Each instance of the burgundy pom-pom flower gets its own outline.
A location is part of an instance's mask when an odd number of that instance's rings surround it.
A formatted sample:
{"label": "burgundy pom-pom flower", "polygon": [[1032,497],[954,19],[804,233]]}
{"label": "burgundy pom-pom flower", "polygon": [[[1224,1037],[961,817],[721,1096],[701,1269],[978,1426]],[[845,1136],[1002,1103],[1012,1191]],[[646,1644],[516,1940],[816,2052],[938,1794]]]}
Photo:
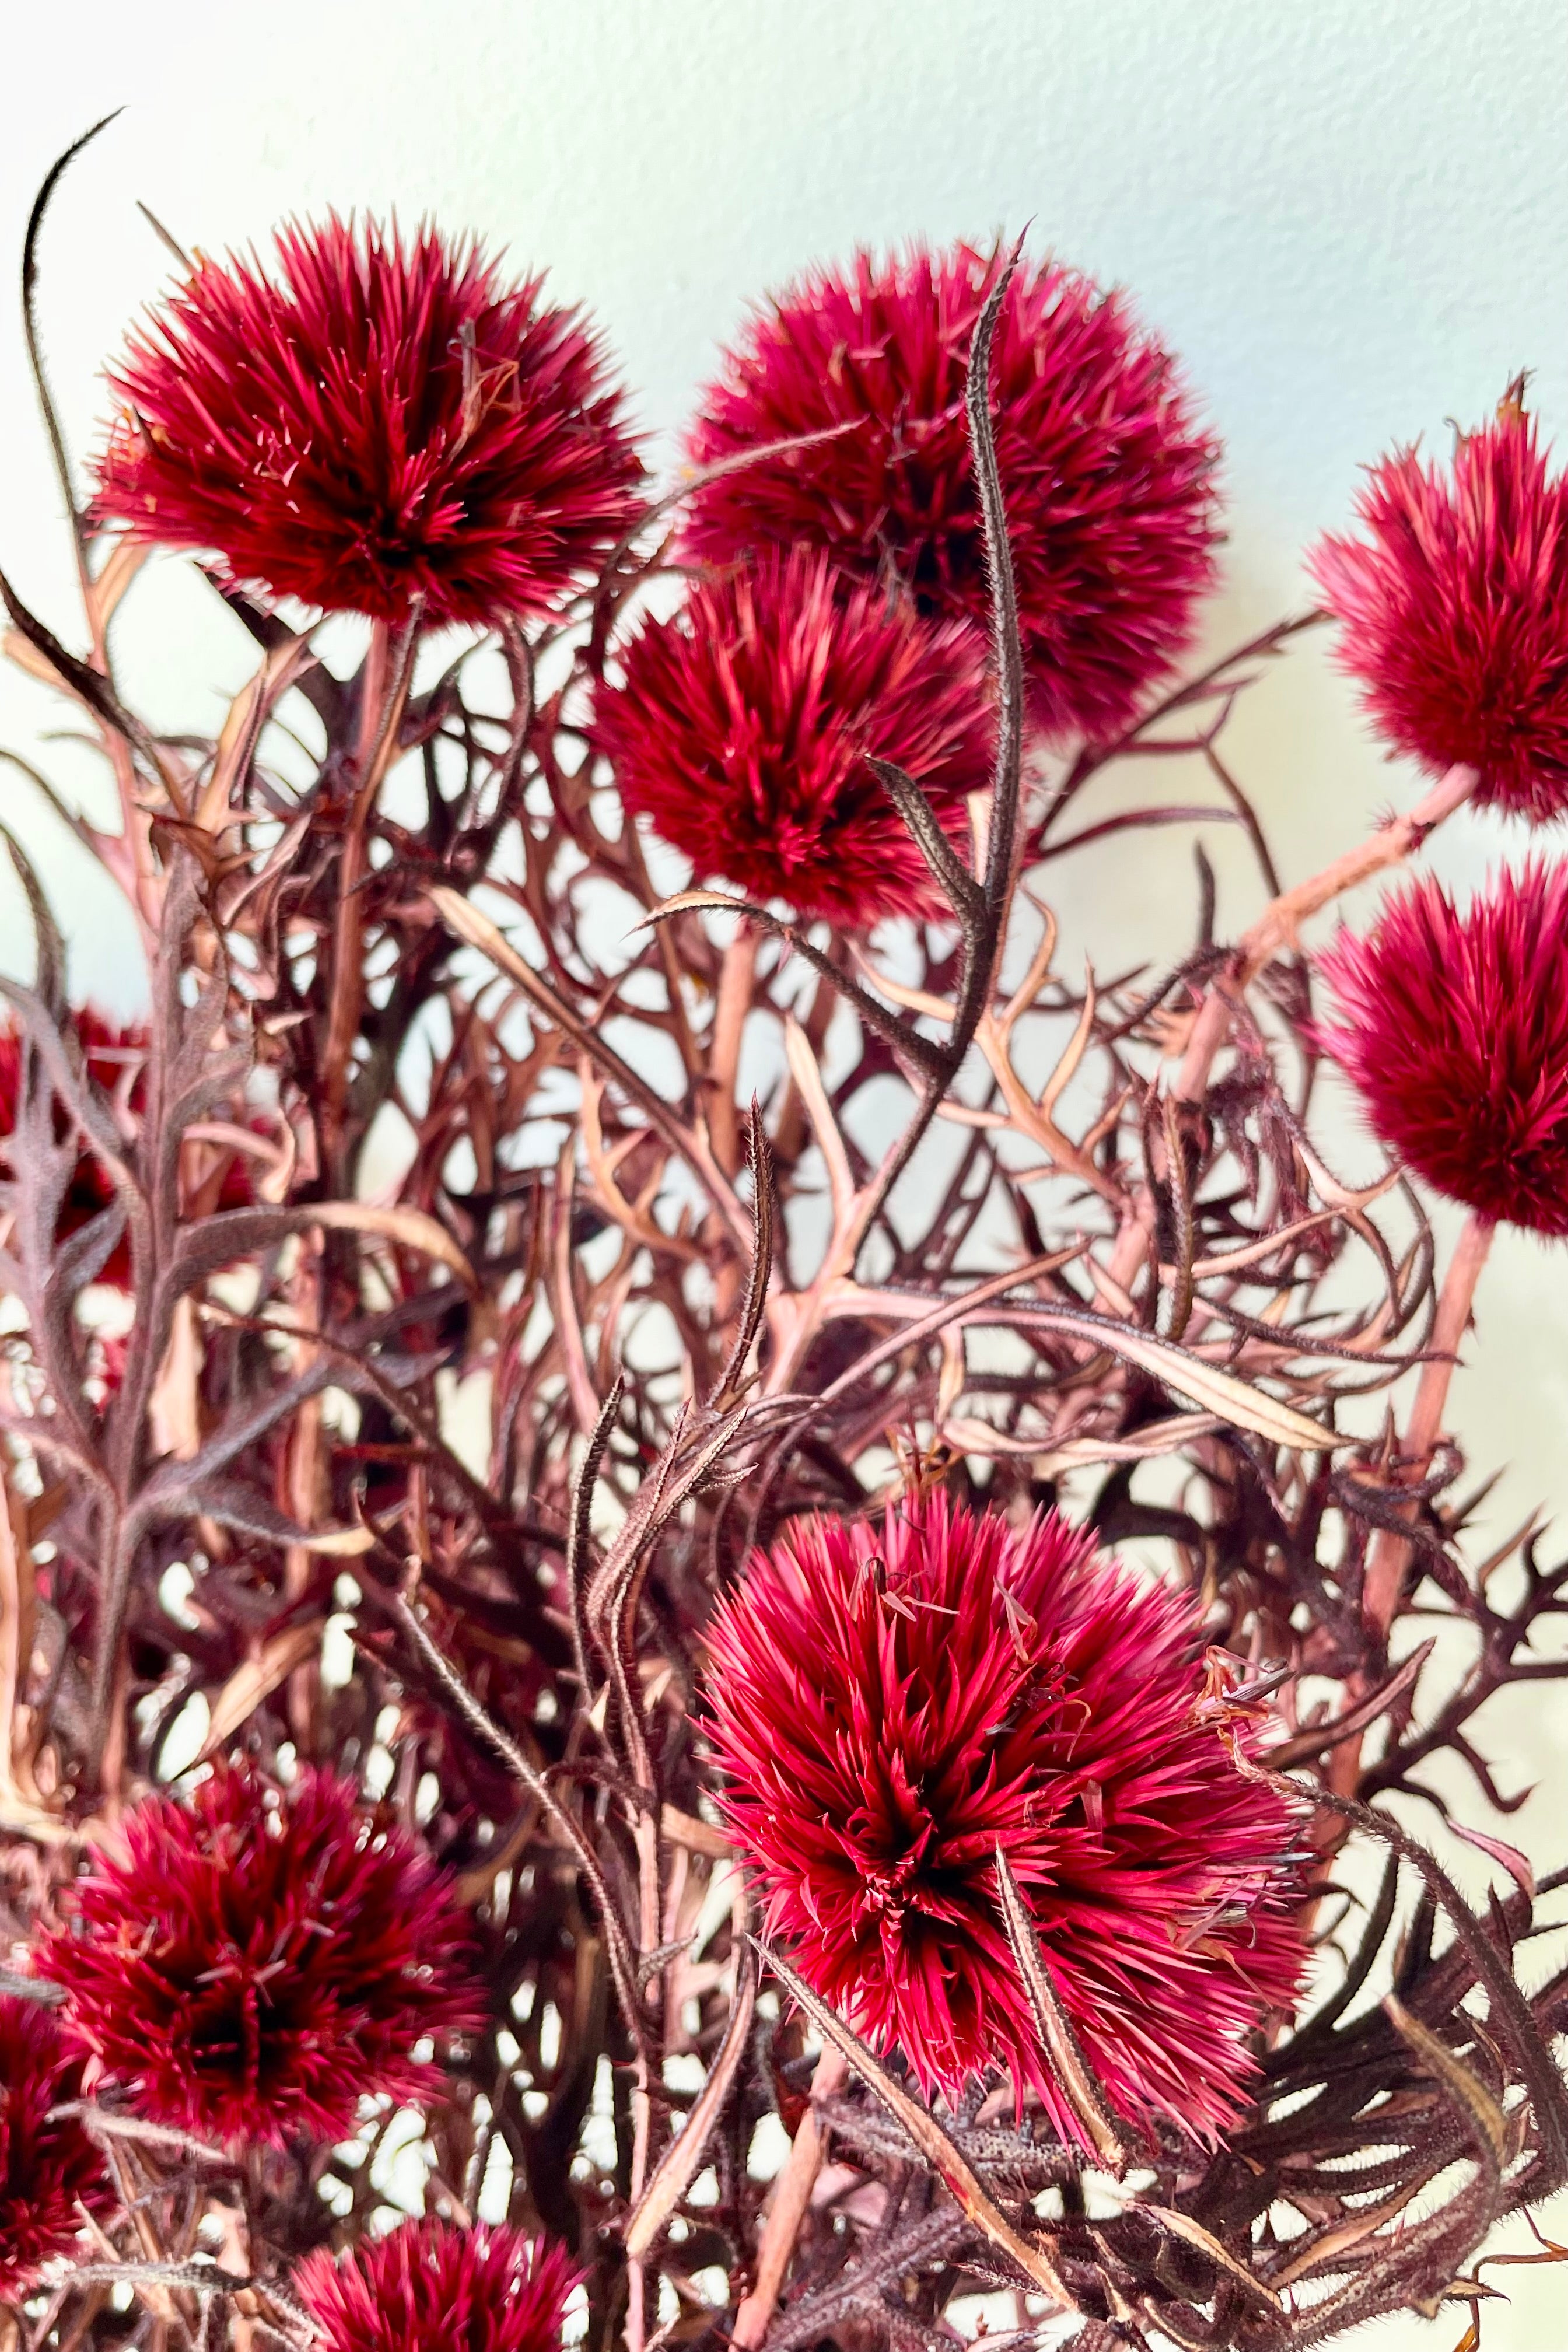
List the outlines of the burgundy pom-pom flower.
{"label": "burgundy pom-pom flower", "polygon": [[100,2152],[78,2120],[50,2113],[81,2097],[81,2059],[68,2048],[55,2016],[33,2000],[0,1996],[0,2297],[14,2299],[32,2284],[41,2265],[73,2248],[80,2227],[80,2210],[101,2211],[112,2201]]}
{"label": "burgundy pom-pom flower", "polygon": [[[148,1034],[144,1024],[118,1024],[89,1005],[72,1015],[87,1074],[104,1093],[135,1117],[143,1108]],[[55,1239],[61,1244],[101,1213],[114,1198],[114,1185],[103,1165],[89,1150],[82,1150],[61,1207]],[[0,1157],[4,1157],[4,1139],[15,1132],[18,1112],[22,1066],[22,1041],[15,1025],[0,1024]],[[132,1273],[129,1241],[123,1233],[97,1277],[109,1286],[129,1287]],[[62,1116],[57,1116],[57,1133],[62,1137],[67,1130]]]}
{"label": "burgundy pom-pom flower", "polygon": [[294,2288],[314,2323],[324,2352],[409,2352],[417,2346],[461,2345],[466,2352],[559,2352],[563,2307],[579,2276],[563,2246],[502,2226],[463,2231],[440,2220],[413,2220],[335,2262],[322,2250],[309,2254],[294,2273]]}
{"label": "burgundy pom-pom flower", "polygon": [[[963,245],[935,255],[919,247],[883,265],[861,252],[848,268],[815,271],[754,319],[706,396],[687,447],[700,468],[780,438],[844,426],[831,440],[728,472],[694,494],[684,541],[690,556],[723,564],[766,546],[805,543],[825,548],[839,568],[864,583],[903,584],[929,613],[985,622],[991,606],[964,412],[966,370],[974,327],[1003,260]],[[1169,354],[1138,329],[1123,300],[1072,271],[1051,264],[1017,271],[999,318],[993,355],[993,414],[1035,718],[1049,734],[1113,735],[1188,641],[1198,603],[1214,578],[1215,442],[1201,428]]]}
{"label": "burgundy pom-pom flower", "polygon": [[1504,872],[1462,911],[1435,881],[1426,880],[1390,898],[1366,937],[1342,930],[1319,963],[1336,1002],[1337,1018],[1320,1024],[1321,1040],[1355,1083],[1379,1139],[1436,1191],[1493,1221],[1511,1223],[1550,1237],[1568,1236],[1568,867],[1531,862],[1517,873]]}
{"label": "burgundy pom-pom flower", "polygon": [[429,1858],[397,1827],[362,1809],[352,1783],[311,1769],[281,1799],[247,1766],[222,1766],[198,1788],[188,1807],[164,1796],[145,1800],[126,1817],[121,1854],[99,1857],[78,1890],[78,1920],[51,1937],[41,1966],[68,1990],[69,2024],[151,2118],[228,2142],[342,2137],[365,2095],[416,2099],[440,2081],[439,2070],[412,2054],[422,2037],[469,2029],[479,2021],[472,1951],[465,1923]]}
{"label": "burgundy pom-pom flower", "polygon": [[876,588],[838,593],[826,558],[803,549],[698,584],[679,613],[647,624],[624,650],[624,684],[601,691],[595,727],[596,746],[612,760],[624,803],[690,859],[700,880],[727,879],[755,898],[783,898],[800,915],[866,929],[887,914],[939,912],[944,905],[921,854],[868,761],[868,752],[899,764],[921,785],[944,826],[957,837],[965,824],[965,797],[989,782],[993,728],[980,641],[968,628],[922,620],[907,603]]}
{"label": "burgundy pom-pom flower", "polygon": [[289,226],[277,236],[278,277],[242,258],[202,262],[130,347],[110,383],[125,405],[99,459],[98,517],[121,520],[141,540],[215,551],[232,577],[321,607],[398,621],[419,594],[429,625],[542,614],[598,564],[635,521],[642,468],[596,339],[577,313],[544,304],[538,278],[508,287],[477,245],[331,218],[322,226]]}
{"label": "burgundy pom-pom flower", "polygon": [[787,1939],[802,1974],[882,2047],[899,2046],[924,2086],[953,2099],[967,2080],[1005,2065],[1036,2088],[1062,2135],[1083,2137],[1042,2053],[1000,1910],[993,1856],[1001,1843],[1031,1910],[1046,1969],[1114,2109],[1134,2124],[1158,2112],[1205,2136],[1237,2115],[1255,2069],[1247,2042],[1266,2008],[1292,2002],[1303,1968],[1291,1811],[1273,1790],[1243,1775],[1219,1733],[1201,1714],[1200,1641],[1187,1603],[1098,1556],[1090,1539],[1052,1514],[1017,1531],[934,1498],[874,1527],[812,1521],[756,1562],[710,1632],[713,1755],[730,1779],[722,1801],[731,1829],[756,1867],[770,1931]]}
{"label": "burgundy pom-pom flower", "polygon": [[1357,503],[1363,536],[1325,538],[1310,561],[1325,605],[1341,625],[1338,660],[1361,684],[1369,715],[1392,744],[1436,772],[1459,762],[1479,772],[1474,797],[1542,823],[1568,814],[1568,478],[1551,476],[1532,421],[1511,397],[1485,429],[1458,441],[1450,471],[1424,464],[1414,450],[1400,451],[1372,468]]}

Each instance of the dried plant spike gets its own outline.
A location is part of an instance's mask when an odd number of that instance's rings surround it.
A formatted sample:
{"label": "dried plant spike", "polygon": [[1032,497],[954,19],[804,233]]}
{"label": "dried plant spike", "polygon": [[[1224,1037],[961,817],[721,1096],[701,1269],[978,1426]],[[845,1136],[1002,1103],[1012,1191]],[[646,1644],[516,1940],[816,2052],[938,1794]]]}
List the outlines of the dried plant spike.
{"label": "dried plant spike", "polygon": [[698,2172],[715,2123],[733,2086],[739,2065],[746,2049],[755,2007],[758,1971],[749,1949],[738,1959],[736,1990],[725,2033],[700,2093],[677,2136],[658,2166],[626,2227],[624,2242],[628,2260],[639,2261],[648,2253]]}
{"label": "dried plant spike", "polygon": [[1508,2154],[1508,2120],[1500,2106],[1474,2074],[1436,2033],[1408,2011],[1394,1993],[1385,1994],[1382,2007],[1402,2039],[1438,2083],[1464,2117],[1473,2138],[1494,2171],[1500,2174]]}
{"label": "dried plant spike", "polygon": [[747,1156],[752,1188],[753,1244],[746,1291],[731,1350],[710,1399],[710,1410],[723,1412],[740,1400],[745,1370],[763,1323],[773,1268],[775,1221],[777,1209],[773,1157],[757,1098],[752,1096],[747,1138]]}
{"label": "dried plant spike", "polygon": [[1219,2270],[1237,2282],[1252,2297],[1283,2316],[1286,2309],[1278,2292],[1190,2216],[1173,2208],[1140,2198],[1134,2210],[1146,2214],[1172,2235],[1198,2251]]}
{"label": "dried plant spike", "polygon": [[1120,2178],[1129,2160],[1111,2110],[1054,1988],[1041,1957],[1036,1929],[1001,1844],[995,1848],[994,1862],[1004,1918],[1016,1963],[1030,1999],[1040,2040],[1063,2094],[1083,2130],[1089,2146],[1104,2168]]}
{"label": "dried plant spike", "polygon": [[887,2073],[869,2048],[777,1953],[757,1939],[751,1938],[758,1953],[817,2029],[841,2053],[850,2067],[908,2134],[917,2149],[933,2167],[969,2220],[1022,2270],[1055,2310],[1068,2311],[1077,2307],[1042,2245],[1023,2238],[988,2196],[968,2163],[930,2111],[908,2095]]}

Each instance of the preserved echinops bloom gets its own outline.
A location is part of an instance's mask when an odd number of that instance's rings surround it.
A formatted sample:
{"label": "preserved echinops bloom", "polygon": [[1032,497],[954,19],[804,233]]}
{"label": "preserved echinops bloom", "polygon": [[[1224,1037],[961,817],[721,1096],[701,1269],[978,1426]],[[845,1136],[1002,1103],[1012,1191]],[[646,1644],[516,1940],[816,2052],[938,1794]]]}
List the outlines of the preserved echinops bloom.
{"label": "preserved echinops bloom", "polygon": [[1270,1787],[1247,1775],[1205,1709],[1200,1640],[1187,1601],[1135,1579],[1055,1514],[1018,1530],[937,1497],[873,1525],[812,1520],[757,1559],[710,1632],[712,1751],[729,1780],[722,1802],[732,1834],[753,1864],[768,1924],[809,1982],[881,2046],[900,2049],[925,2089],[955,2099],[967,2081],[1002,2066],[1035,2087],[1065,2137],[1084,2137],[1042,2051],[1001,1912],[994,1855],[1001,1844],[1027,1906],[1055,1992],[1116,2113],[1135,2125],[1157,2113],[1205,2137],[1242,2111],[1257,2069],[1249,2041],[1266,2011],[1292,2004],[1304,1966],[1292,1808]]}
{"label": "preserved echinops bloom", "polygon": [[323,2250],[310,2252],[294,2273],[293,2284],[327,2352],[415,2352],[415,2347],[461,2346],[465,2352],[559,2352],[563,2307],[578,2276],[564,2247],[501,2225],[467,2231],[437,2219],[407,2221],[381,2240],[363,2243],[336,2262]]}
{"label": "preserved echinops bloom", "polygon": [[967,796],[990,782],[992,721],[981,641],[972,630],[922,619],[908,603],[874,589],[838,590],[825,558],[804,549],[699,584],[675,616],[646,625],[624,650],[624,683],[600,691],[594,740],[612,762],[624,803],[692,862],[698,881],[730,880],[755,899],[784,899],[798,915],[866,930],[886,915],[942,913],[946,903],[868,756],[880,757],[910,773],[955,839],[965,830]]}
{"label": "preserved echinops bloom", "polygon": [[76,1891],[76,1917],[47,1939],[41,1967],[68,1993],[67,2022],[146,2116],[208,2137],[279,2144],[298,2132],[334,2139],[351,2126],[364,2095],[415,2098],[444,2080],[442,2070],[413,2054],[422,2038],[471,2029],[481,2017],[468,1927],[431,1860],[399,1827],[362,1806],[353,1785],[326,1771],[308,1770],[280,1797],[247,1765],[220,1765],[184,1805],[168,1797],[147,1798],[125,1817],[121,1853],[98,1854]]}
{"label": "preserved echinops bloom", "polygon": [[[813,445],[725,469],[693,493],[683,543],[693,559],[723,565],[771,548],[817,547],[842,574],[868,586],[900,587],[930,615],[986,623],[991,603],[963,400],[972,335],[1004,258],[961,244],[936,254],[918,246],[883,263],[862,251],[847,268],[814,270],[754,316],[706,394],[687,443],[692,465],[704,469],[790,436],[830,434]],[[992,354],[992,407],[1033,716],[1047,735],[1114,736],[1189,642],[1201,599],[1214,583],[1216,443],[1202,427],[1170,353],[1139,328],[1125,300],[1065,267],[1022,266],[1004,299]]]}
{"label": "preserved echinops bloom", "polygon": [[1511,397],[1487,428],[1458,441],[1450,470],[1424,464],[1414,450],[1397,452],[1373,468],[1357,503],[1361,535],[1324,539],[1311,564],[1325,605],[1340,625],[1338,659],[1361,686],[1367,712],[1389,743],[1436,773],[1459,763],[1478,772],[1473,797],[1541,824],[1568,812],[1568,481],[1549,475],[1532,421]]}
{"label": "preserved echinops bloom", "polygon": [[99,458],[96,513],[147,541],[213,551],[232,578],[319,607],[397,622],[420,597],[427,625],[547,614],[600,565],[637,519],[642,467],[596,338],[577,312],[546,305],[538,277],[509,286],[478,247],[424,227],[413,236],[331,217],[324,226],[291,225],[278,233],[276,277],[252,260],[202,261],[132,342],[109,381],[123,404]]}
{"label": "preserved echinops bloom", "polygon": [[1352,1078],[1378,1139],[1433,1189],[1494,1223],[1508,1222],[1549,1237],[1568,1236],[1568,867],[1532,861],[1517,873],[1504,872],[1462,911],[1435,881],[1426,880],[1391,898],[1365,937],[1343,929],[1319,962],[1333,999],[1333,1016],[1319,1025],[1320,1041]]}

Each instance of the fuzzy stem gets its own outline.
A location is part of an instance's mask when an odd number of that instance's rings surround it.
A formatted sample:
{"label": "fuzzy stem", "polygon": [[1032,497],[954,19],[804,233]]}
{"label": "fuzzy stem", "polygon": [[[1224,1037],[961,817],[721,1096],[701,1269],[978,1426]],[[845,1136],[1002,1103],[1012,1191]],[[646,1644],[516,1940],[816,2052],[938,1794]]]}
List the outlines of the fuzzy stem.
{"label": "fuzzy stem", "polygon": [[[1421,1368],[1415,1402],[1401,1452],[1408,1475],[1418,1480],[1426,1472],[1438,1439],[1458,1351],[1468,1325],[1478,1281],[1488,1256],[1496,1224],[1474,1212],[1466,1221],[1442,1286],[1431,1338],[1431,1353]],[[1363,1588],[1363,1611],[1366,1622],[1385,1638],[1395,1614],[1411,1549],[1408,1539],[1388,1529],[1378,1529],[1370,1549]]]}
{"label": "fuzzy stem", "polygon": [[822,2161],[824,2135],[816,2112],[816,2103],[838,2093],[847,2077],[847,2061],[831,2044],[821,2052],[813,2077],[810,2105],[798,2128],[787,2159],[779,2175],[759,2244],[753,2288],[740,2305],[731,2341],[743,2352],[754,2352],[763,2343],[778,2300]]}
{"label": "fuzzy stem", "polygon": [[1396,817],[1313,877],[1276,898],[1244,935],[1232,958],[1224,983],[1211,987],[1201,1006],[1183,1059],[1174,1091],[1179,1100],[1202,1101],[1213,1062],[1226,1040],[1232,1015],[1234,992],[1245,989],[1274,955],[1296,943],[1300,925],[1347,890],[1397,864],[1420,846],[1430,831],[1468,798],[1479,780],[1475,769],[1456,763],[1410,812]]}
{"label": "fuzzy stem", "polygon": [[722,958],[709,1050],[709,1124],[714,1156],[730,1174],[738,1172],[742,1160],[735,1087],[744,1024],[752,1004],[758,938],[754,926],[742,919]]}

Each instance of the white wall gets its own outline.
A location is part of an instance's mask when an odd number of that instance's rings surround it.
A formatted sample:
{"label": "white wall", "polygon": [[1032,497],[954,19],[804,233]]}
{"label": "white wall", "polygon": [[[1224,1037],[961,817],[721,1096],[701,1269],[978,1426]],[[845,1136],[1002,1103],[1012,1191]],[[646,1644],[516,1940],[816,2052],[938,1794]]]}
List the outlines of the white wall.
{"label": "white wall", "polygon": [[[5,127],[0,148],[0,262],[17,254],[32,190],[58,149],[108,107],[128,110],[69,179],[46,239],[44,310],[57,385],[79,449],[100,404],[94,370],[164,266],[133,202],[142,197],[183,241],[211,247],[262,236],[282,212],[360,205],[479,227],[593,306],[610,330],[651,428],[674,425],[744,301],[812,257],[842,253],[855,241],[1034,227],[1037,243],[1133,289],[1205,394],[1227,446],[1233,536],[1215,640],[1245,635],[1302,600],[1301,546],[1347,512],[1358,467],[1391,441],[1480,419],[1521,365],[1549,428],[1568,420],[1568,16],[1558,0],[275,0],[269,6],[10,0],[5,20]],[[1563,1255],[1505,1241],[1482,1290],[1479,1369],[1459,1379],[1456,1402],[1479,1465],[1514,1464],[1499,1512],[1564,1497],[1568,1272]],[[1237,740],[1289,874],[1309,871],[1412,781],[1384,765],[1315,645],[1270,685]],[[0,565],[62,630],[73,625],[66,545],[14,325],[0,330]],[[160,720],[204,727],[241,675],[242,647],[186,578],[166,565],[132,610],[123,641],[133,676]],[[106,888],[51,840],[17,784],[0,781],[0,808],[40,846],[76,942],[78,982],[115,1002],[141,993],[132,941]],[[1125,945],[1160,924],[1169,835],[1139,859],[1075,877],[1080,919]],[[1509,1723],[1520,1777],[1546,1784],[1524,1821],[1541,1855],[1562,1858],[1564,1707]],[[1515,2302],[1488,2312],[1487,2352],[1561,2344],[1562,2273],[1500,2273]],[[60,718],[36,688],[0,679],[0,741],[32,751],[84,797],[97,789],[79,753],[38,740]],[[1437,856],[1453,876],[1478,871],[1506,835],[1474,819]],[[1224,865],[1221,925],[1238,929],[1251,905],[1244,866]],[[1447,2316],[1436,2336],[1414,2321],[1377,2341],[1445,2344],[1463,2323]],[[28,949],[8,898],[0,955],[25,969]]]}

